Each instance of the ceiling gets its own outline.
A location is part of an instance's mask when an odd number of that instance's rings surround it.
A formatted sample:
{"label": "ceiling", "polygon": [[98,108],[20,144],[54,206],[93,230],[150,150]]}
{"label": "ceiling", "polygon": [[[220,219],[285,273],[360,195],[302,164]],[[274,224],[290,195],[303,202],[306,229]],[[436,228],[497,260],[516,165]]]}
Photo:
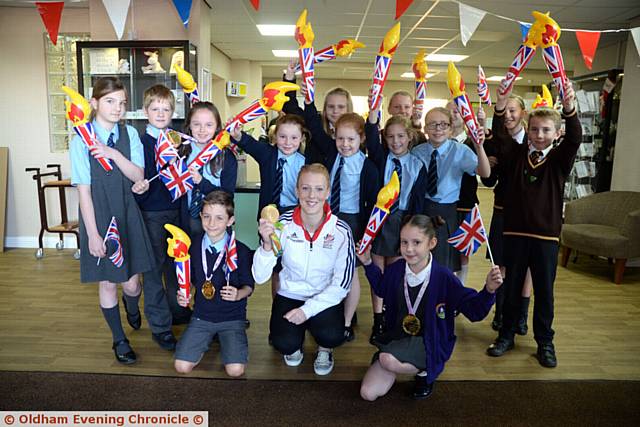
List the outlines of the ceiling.
{"label": "ceiling", "polygon": [[[345,38],[354,38],[368,45],[348,58],[339,58],[316,68],[317,77],[328,79],[367,79],[371,77],[375,57],[382,38],[394,23],[395,0],[262,0],[259,11],[255,11],[248,0],[208,0],[212,10],[211,43],[231,59],[247,59],[260,62],[265,78],[278,78],[289,60],[284,58],[274,58],[271,49],[296,49],[297,45],[293,37],[266,37],[259,34],[255,24],[295,24],[300,12],[306,8],[315,34],[314,48],[319,49]],[[520,42],[520,29],[518,24],[487,14],[465,47],[460,40],[458,3],[450,0],[415,0],[401,18],[401,42],[394,57],[389,79],[402,80],[399,75],[410,70],[412,59],[420,48],[425,48],[427,53],[456,54],[470,55],[467,59],[457,64],[463,74],[475,73],[476,66],[481,63],[487,76],[494,74],[502,75],[512,60]],[[598,30],[628,28],[631,19],[640,15],[640,0],[530,0],[524,5],[522,0],[464,0],[465,4],[513,19],[531,23],[531,10],[549,11],[562,28],[594,29]],[[564,30],[560,39],[566,70],[573,70],[575,59],[581,60],[576,39],[573,33]],[[539,53],[528,65],[524,83],[537,84],[550,80]],[[627,39],[628,32],[602,34],[600,48]],[[429,63],[429,71],[440,71],[432,80],[443,82],[446,78],[446,63]]]}

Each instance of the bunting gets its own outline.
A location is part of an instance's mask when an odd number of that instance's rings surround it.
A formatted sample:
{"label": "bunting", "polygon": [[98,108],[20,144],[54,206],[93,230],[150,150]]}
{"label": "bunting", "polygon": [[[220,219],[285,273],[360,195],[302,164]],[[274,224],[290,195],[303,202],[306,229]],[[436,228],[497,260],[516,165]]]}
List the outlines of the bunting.
{"label": "bunting", "polygon": [[633,39],[639,56],[640,56],[640,27],[637,27],[630,30]]}
{"label": "bunting", "polygon": [[485,11],[460,3],[459,4],[460,33],[462,44],[465,46],[486,14]]}
{"label": "bunting", "polygon": [[57,46],[57,40],[61,17],[61,14],[64,6],[64,2],[52,2],[48,3],[42,2],[35,2],[36,6],[50,38],[53,44]]}
{"label": "bunting", "polygon": [[521,34],[522,36],[522,41],[524,42],[527,36],[529,30],[532,24],[531,23],[519,22]]}
{"label": "bunting", "polygon": [[251,3],[253,7],[256,11],[258,11],[260,6],[260,0],[250,0]]}
{"label": "bunting", "polygon": [[122,38],[131,0],[102,0],[117,37],[120,41]]}
{"label": "bunting", "polygon": [[589,31],[577,31],[576,36],[586,67],[591,70],[595,54],[599,41],[601,33],[598,31],[591,32]]}
{"label": "bunting", "polygon": [[404,14],[408,8],[413,2],[413,0],[396,0],[396,9],[395,18],[396,20]]}
{"label": "bunting", "polygon": [[188,27],[189,22],[190,18],[190,13],[192,5],[192,0],[172,0],[175,7],[178,13],[185,28]]}

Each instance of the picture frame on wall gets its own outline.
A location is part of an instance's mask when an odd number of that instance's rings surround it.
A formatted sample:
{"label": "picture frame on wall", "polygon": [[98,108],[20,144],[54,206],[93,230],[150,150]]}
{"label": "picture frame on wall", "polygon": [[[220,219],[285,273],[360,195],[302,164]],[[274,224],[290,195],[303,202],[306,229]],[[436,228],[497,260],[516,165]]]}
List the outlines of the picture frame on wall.
{"label": "picture frame on wall", "polygon": [[203,67],[201,70],[200,83],[200,99],[203,101],[211,101],[211,73],[208,69]]}

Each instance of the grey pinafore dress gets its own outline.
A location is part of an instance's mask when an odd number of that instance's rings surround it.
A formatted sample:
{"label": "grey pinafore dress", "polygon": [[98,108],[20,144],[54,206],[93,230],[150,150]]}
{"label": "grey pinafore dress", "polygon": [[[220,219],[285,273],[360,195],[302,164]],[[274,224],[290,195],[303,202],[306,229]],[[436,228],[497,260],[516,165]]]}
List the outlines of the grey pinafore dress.
{"label": "grey pinafore dress", "polygon": [[[97,258],[91,255],[88,248],[88,238],[84,222],[79,213],[80,229],[80,241],[81,255],[80,262],[81,282],[87,282],[108,281],[116,283],[125,282],[135,274],[149,271],[153,268],[154,260],[153,250],[149,238],[142,216],[131,190],[133,183],[123,175],[114,162],[111,162],[114,167],[112,171],[106,172],[95,158],[89,154],[90,159],[91,193],[98,233],[104,237],[112,217],[115,216],[120,236],[124,260],[123,265],[119,268],[114,265],[108,257],[114,252],[115,246],[113,242],[107,242],[107,256],[96,266]],[[119,138],[114,148],[121,152],[127,159],[131,159],[130,141],[126,126],[119,125]]]}

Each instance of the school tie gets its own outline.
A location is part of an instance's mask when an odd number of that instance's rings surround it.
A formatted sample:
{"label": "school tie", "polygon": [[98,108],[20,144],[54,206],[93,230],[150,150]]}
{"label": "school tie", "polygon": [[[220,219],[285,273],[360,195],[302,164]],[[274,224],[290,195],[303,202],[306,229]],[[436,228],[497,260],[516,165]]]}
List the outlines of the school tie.
{"label": "school tie", "polygon": [[535,165],[540,161],[543,156],[543,153],[540,151],[533,151],[529,156],[532,164]]}
{"label": "school tie", "polygon": [[115,145],[114,138],[114,134],[112,133],[110,133],[108,140],[106,145],[111,148],[113,148]]}
{"label": "school tie", "polygon": [[[402,166],[400,160],[396,158],[392,158],[392,161],[394,165],[394,170],[397,174],[400,183],[400,187],[401,189],[402,177]],[[398,197],[392,205],[390,209],[390,214],[393,214],[398,210],[399,206],[400,196],[398,196]]]}
{"label": "school tie", "polygon": [[197,219],[202,209],[203,196],[200,190],[197,187],[192,190],[191,197],[191,202],[189,206],[189,213],[192,218]]}
{"label": "school tie", "polygon": [[272,201],[276,206],[280,206],[280,197],[283,187],[283,170],[284,164],[288,161],[284,158],[279,158],[277,162],[276,173],[276,177],[275,184],[272,195]]}
{"label": "school tie", "polygon": [[330,205],[332,213],[338,214],[340,210],[340,199],[341,185],[340,187],[341,172],[344,165],[344,157],[340,156],[338,167],[335,174],[334,179],[331,190],[331,200]]}
{"label": "school tie", "polygon": [[438,153],[437,150],[434,150],[431,155],[427,176],[427,193],[432,197],[436,196],[437,190],[438,177],[437,168],[437,161],[436,161]]}

